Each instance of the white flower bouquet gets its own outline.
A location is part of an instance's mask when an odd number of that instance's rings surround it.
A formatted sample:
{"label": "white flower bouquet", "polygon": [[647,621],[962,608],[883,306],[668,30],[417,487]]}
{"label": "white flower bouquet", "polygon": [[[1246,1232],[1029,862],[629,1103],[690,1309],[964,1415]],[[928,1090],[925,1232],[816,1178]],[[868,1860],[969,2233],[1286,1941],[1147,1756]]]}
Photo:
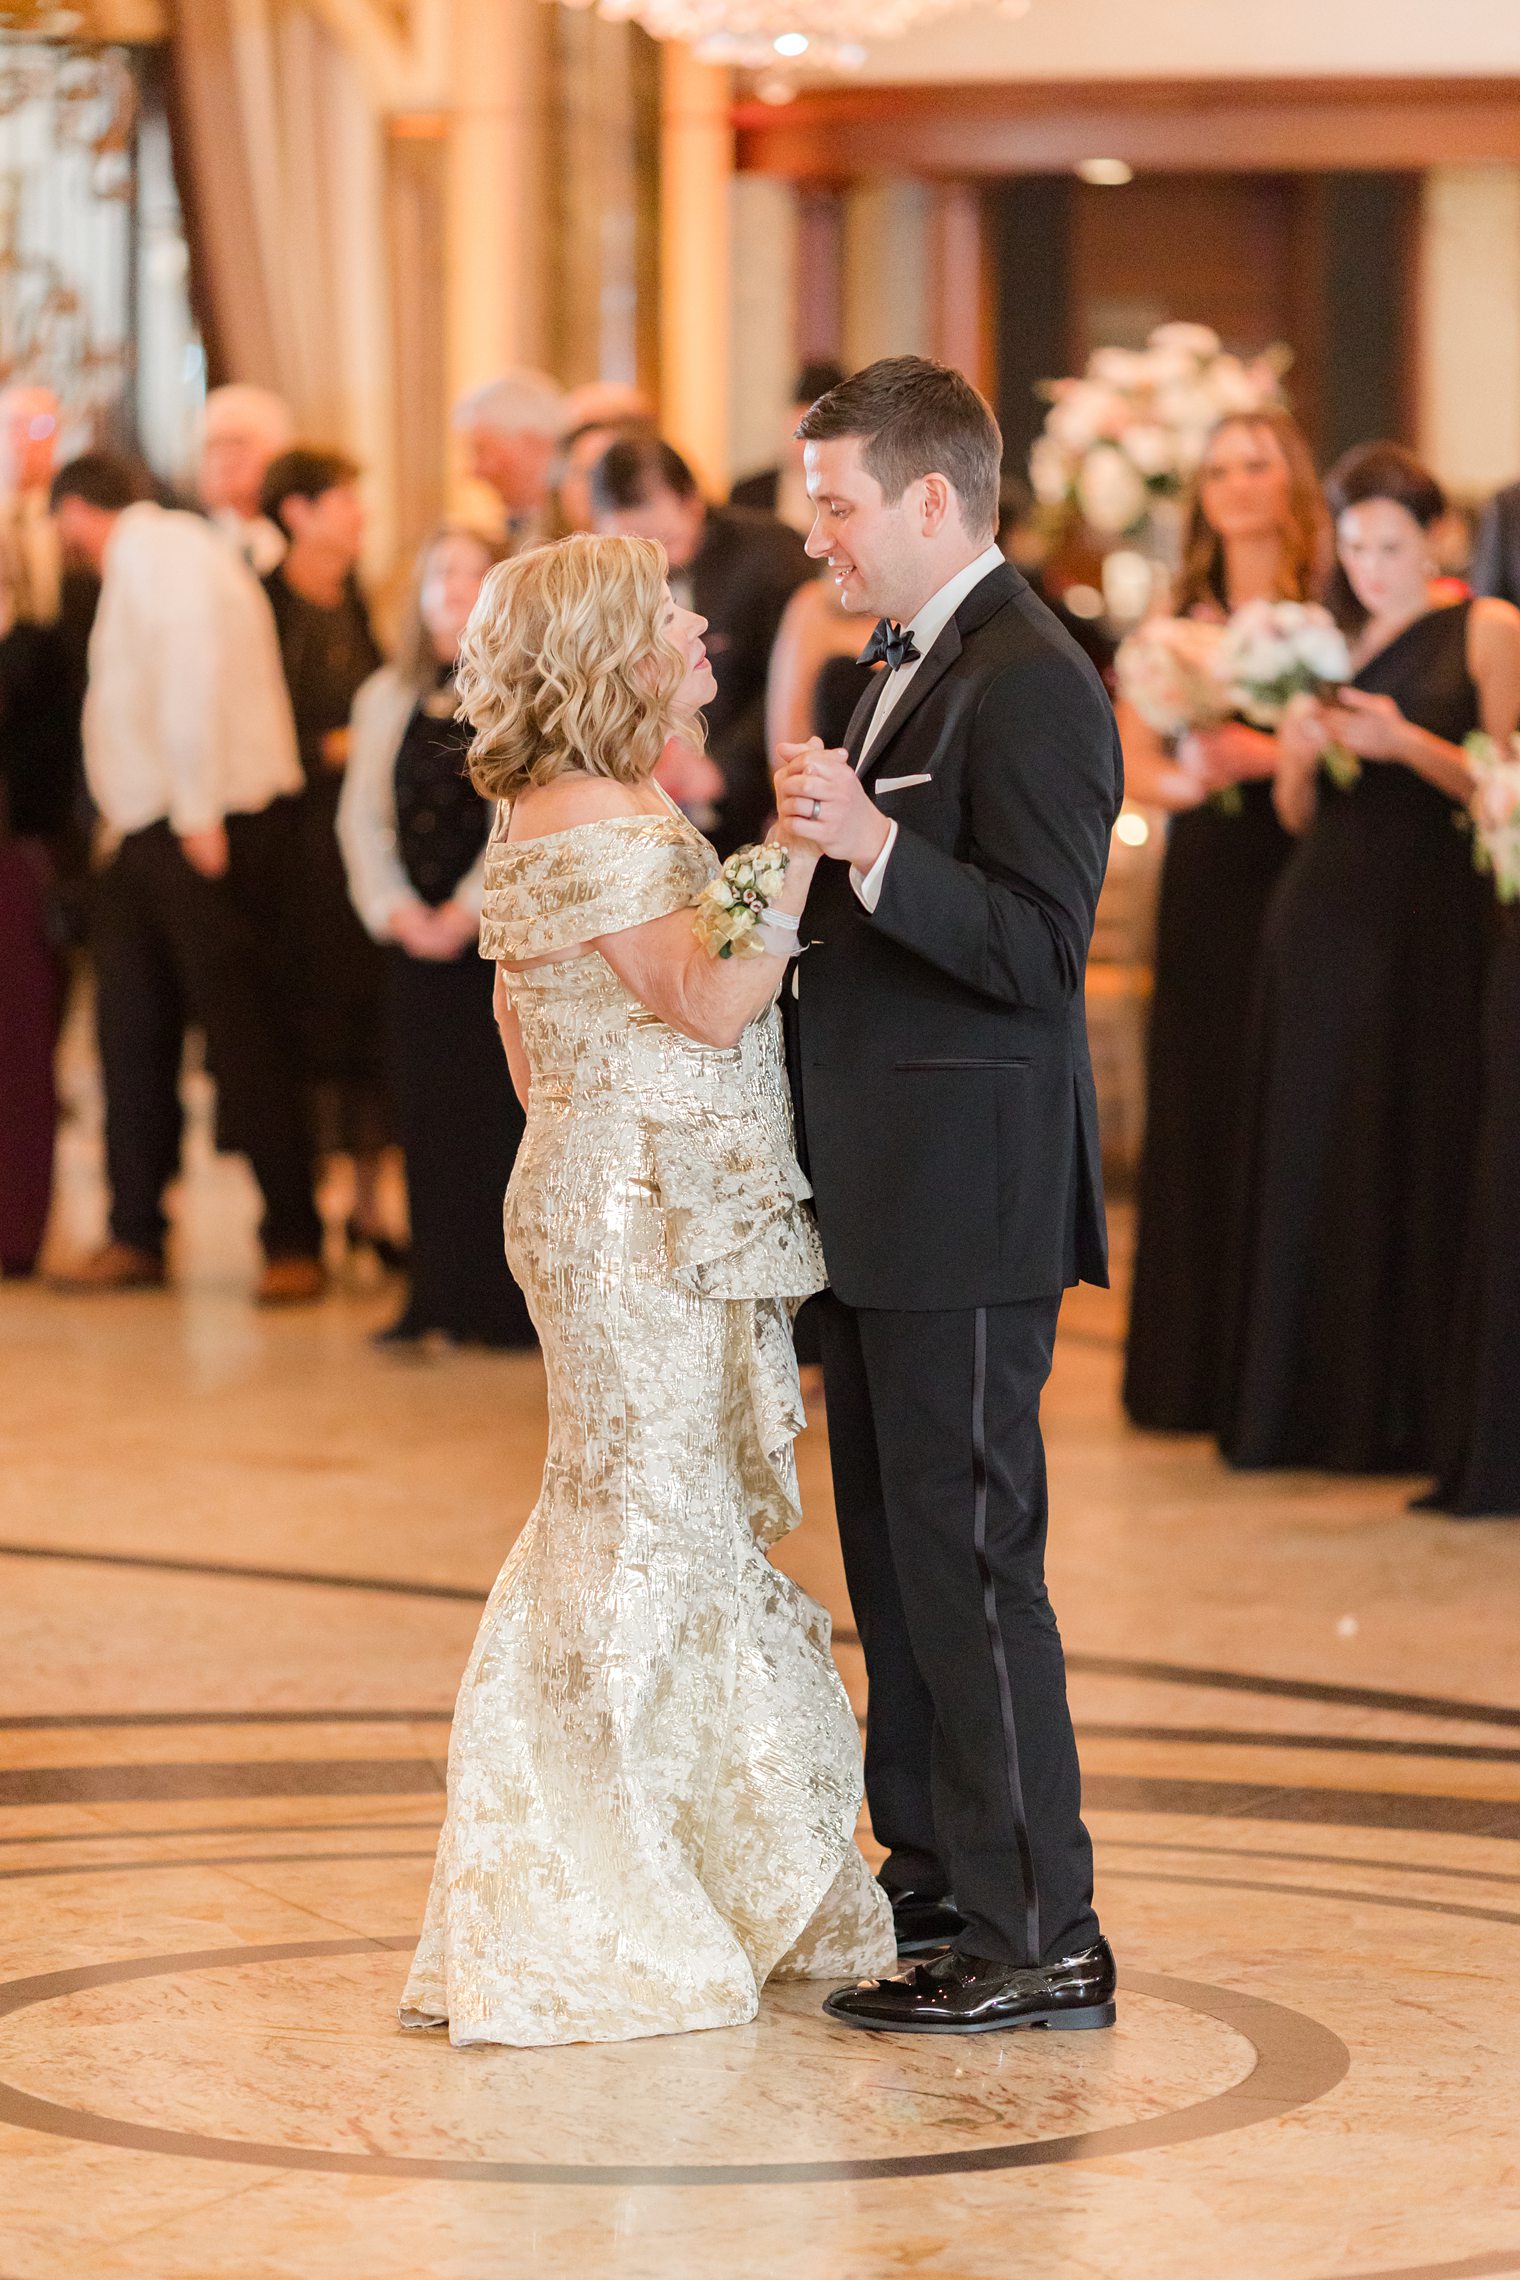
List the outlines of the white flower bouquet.
{"label": "white flower bouquet", "polygon": [[1202,325],[1172,322],[1153,331],[1144,350],[1101,349],[1090,358],[1084,375],[1045,383],[1051,408],[1030,456],[1030,478],[1037,498],[1045,507],[1079,512],[1094,532],[1112,538],[1142,530],[1160,501],[1177,497],[1201,461],[1211,429],[1229,413],[1248,413],[1282,401],[1281,378],[1290,358],[1280,346],[1249,362],[1225,351],[1216,333]]}
{"label": "white flower bouquet", "polygon": [[703,889],[694,907],[693,928],[704,948],[714,957],[751,957],[764,954],[765,946],[758,934],[784,883],[790,860],[788,849],[772,841],[740,848],[726,860],[718,874]]}
{"label": "white flower bouquet", "polygon": [[1474,837],[1474,860],[1479,870],[1492,875],[1498,900],[1507,904],[1520,901],[1520,735],[1512,736],[1504,749],[1488,734],[1477,732],[1467,738],[1465,746],[1474,774],[1475,788],[1470,807]]}
{"label": "white flower bouquet", "polygon": [[1225,627],[1199,620],[1172,617],[1151,619],[1124,639],[1114,660],[1120,693],[1148,725],[1163,738],[1173,742],[1191,730],[1217,725],[1230,715],[1232,705],[1229,690],[1217,667]]}
{"label": "white flower bouquet", "polygon": [[[1245,605],[1234,613],[1225,629],[1218,656],[1218,669],[1228,688],[1231,707],[1259,727],[1277,728],[1295,697],[1331,697],[1351,678],[1351,663],[1345,639],[1328,611],[1316,604],[1264,600]],[[1360,775],[1360,761],[1344,746],[1331,743],[1320,756],[1327,773],[1341,789],[1349,789]]]}

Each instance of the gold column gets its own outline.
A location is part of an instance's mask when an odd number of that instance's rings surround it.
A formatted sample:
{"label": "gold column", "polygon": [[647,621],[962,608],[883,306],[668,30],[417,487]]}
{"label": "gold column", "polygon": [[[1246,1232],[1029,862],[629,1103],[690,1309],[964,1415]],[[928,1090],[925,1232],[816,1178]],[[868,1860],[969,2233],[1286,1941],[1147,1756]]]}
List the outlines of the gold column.
{"label": "gold column", "polygon": [[689,460],[712,496],[725,496],[730,472],[729,360],[730,248],[729,184],[735,167],[729,72],[697,61],[683,44],[671,41],[662,46],[660,375],[663,430]]}

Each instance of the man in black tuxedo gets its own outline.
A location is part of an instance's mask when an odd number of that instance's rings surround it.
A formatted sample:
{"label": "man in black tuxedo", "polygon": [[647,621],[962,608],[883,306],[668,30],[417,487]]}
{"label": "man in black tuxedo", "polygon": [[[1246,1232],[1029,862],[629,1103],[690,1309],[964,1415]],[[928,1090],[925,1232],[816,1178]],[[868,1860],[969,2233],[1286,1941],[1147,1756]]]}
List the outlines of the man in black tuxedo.
{"label": "man in black tuxedo", "polygon": [[1082,1001],[1085,962],[1123,777],[1114,715],[1096,670],[993,544],[1002,442],[990,409],[958,373],[915,357],[873,364],[814,405],[801,424],[817,518],[808,551],[826,556],[847,608],[882,615],[869,649],[889,666],[859,702],[844,751],[787,746],[776,784],[784,834],[821,847],[790,1012],[800,1146],[812,1181],[831,1284],[822,1326],[832,1460],[845,1566],[868,1668],[867,1794],[905,1954],[951,1946],[906,1975],[834,1994],[829,2013],[859,2027],[951,2032],[1034,2025],[1099,2028],[1113,2021],[1113,1959],[1098,1930],[1059,1633],[1045,1592],[1046,1474],[1038,1417],[1064,1286],[1107,1279],[1097,1120]]}
{"label": "man in black tuxedo", "polygon": [[708,750],[724,777],[725,791],[711,836],[723,855],[762,836],[773,802],[765,723],[765,696],[770,657],[782,614],[793,591],[814,574],[801,537],[774,516],[754,509],[707,504],[689,466],[670,445],[652,436],[627,435],[614,442],[590,474],[591,496],[597,527],[604,531],[656,539],[666,548],[673,594],[707,620],[706,646],[717,686],[716,698],[705,708]]}
{"label": "man in black tuxedo", "polygon": [[1503,489],[1494,496],[1480,518],[1475,541],[1471,575],[1472,586],[1478,595],[1494,596],[1520,605],[1520,481]]}

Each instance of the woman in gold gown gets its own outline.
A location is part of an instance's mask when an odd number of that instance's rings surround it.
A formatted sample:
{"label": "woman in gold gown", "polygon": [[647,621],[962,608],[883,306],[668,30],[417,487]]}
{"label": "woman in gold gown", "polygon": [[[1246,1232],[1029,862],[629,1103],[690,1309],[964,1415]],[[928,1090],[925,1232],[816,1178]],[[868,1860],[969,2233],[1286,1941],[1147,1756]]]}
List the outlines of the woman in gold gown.
{"label": "woman in gold gown", "polygon": [[642,540],[574,537],[492,571],[465,636],[459,679],[477,784],[504,804],[487,863],[482,952],[498,960],[498,1019],[528,1123],[506,1199],[507,1254],[541,1339],[548,1382],[549,1446],[540,1499],[492,1590],[457,1702],[450,1752],[447,1815],[401,2017],[406,2026],[445,2025],[454,2043],[611,2040],[746,2022],[774,1975],[846,1978],[893,1968],[891,1912],[853,1840],[862,1787],[857,1728],[829,1652],[829,1620],[765,1555],[800,1518],[792,1442],[802,1423],[789,1314],[825,1278],[792,1141],[775,999],[813,858],[795,854],[759,956],[714,959],[693,931],[692,904],[719,866],[710,846],[649,780],[671,733],[697,734],[697,708],[712,691],[698,618],[671,605],[660,549]]}

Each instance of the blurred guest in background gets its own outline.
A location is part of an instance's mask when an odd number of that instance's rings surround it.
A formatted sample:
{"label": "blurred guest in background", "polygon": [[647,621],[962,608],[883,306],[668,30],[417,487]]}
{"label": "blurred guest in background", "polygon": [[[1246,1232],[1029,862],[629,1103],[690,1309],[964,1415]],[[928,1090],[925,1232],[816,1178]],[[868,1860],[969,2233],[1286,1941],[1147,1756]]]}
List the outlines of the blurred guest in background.
{"label": "blurred guest in background", "polygon": [[812,527],[815,509],[807,495],[802,443],[795,432],[801,420],[818,399],[843,383],[847,376],[846,368],[829,358],[805,361],[797,377],[780,440],[779,462],[747,477],[734,485],[730,496],[732,504],[774,514],[804,537]]}
{"label": "blurred guest in background", "polygon": [[178,1169],[181,1139],[180,1068],[186,1019],[200,1022],[218,1092],[218,1130],[248,1155],[264,1197],[262,1303],[311,1299],[321,1292],[320,1227],[311,1192],[311,1151],[298,1039],[279,964],[302,778],[276,634],[266,597],[248,568],[202,518],[142,502],[138,472],[123,460],[91,453],[56,477],[52,496],[65,549],[92,564],[104,581],[90,646],[84,733],[89,790],[117,847],[96,885],[93,937],[111,1205],[110,1240],[65,1278],[67,1288],[109,1290],[158,1285],[165,1279],[163,1193]]}
{"label": "blurred guest in background", "polygon": [[555,381],[532,370],[515,370],[465,395],[454,407],[453,426],[465,445],[469,475],[493,489],[502,506],[506,541],[513,552],[547,535],[554,463],[566,426],[565,397]]}
{"label": "blurred guest in background", "polygon": [[826,574],[799,587],[787,602],[773,650],[767,685],[767,737],[774,765],[781,743],[800,743],[817,734],[828,748],[841,748],[854,709],[880,667],[858,662],[864,639],[860,619],[843,611],[834,580]]}
{"label": "blurred guest in background", "polygon": [[717,685],[717,697],[705,707],[709,754],[723,774],[725,790],[712,834],[721,854],[760,837],[773,806],[765,720],[766,684],[772,649],[787,600],[815,572],[798,535],[772,515],[740,507],[707,505],[687,464],[670,445],[654,437],[627,438],[615,441],[593,470],[591,488],[598,529],[615,535],[652,537],[666,549],[672,592],[679,606],[692,608],[707,621],[706,646]]}
{"label": "blurred guest in background", "polygon": [[565,404],[566,429],[560,455],[558,493],[559,525],[564,534],[592,531],[595,522],[589,478],[594,467],[613,442],[624,436],[649,435],[655,433],[655,414],[650,400],[638,389],[610,383],[597,383],[572,391]]}
{"label": "blurred guest in background", "polygon": [[282,454],[265,472],[263,510],[287,537],[286,555],[265,582],[274,613],[295,722],[306,789],[302,798],[295,949],[317,1148],[323,1157],[339,1153],[352,1159],[355,1186],[347,1231],[350,1248],[369,1247],[388,1268],[401,1265],[401,1250],[383,1224],[380,1195],[382,1156],[391,1136],[383,1047],[383,958],[355,915],[335,829],[355,694],[383,660],[356,575],[366,524],[355,464],[338,452],[300,448]]}
{"label": "blurred guest in background", "polygon": [[1460,1517],[1520,1514],[1520,1152],[1520,903],[1500,907],[1498,939],[1489,976],[1484,1018],[1483,1099],[1464,1276],[1446,1378],[1436,1487],[1419,1504]]}
{"label": "blurred guest in background", "polygon": [[474,789],[464,761],[472,731],[456,719],[453,671],[459,640],[487,570],[503,556],[500,547],[465,528],[444,528],[425,546],[397,660],[367,681],[355,701],[351,752],[339,808],[339,830],[355,906],[386,954],[390,1065],[410,1209],[410,1295],[403,1314],[381,1337],[407,1343],[433,1335],[504,1348],[534,1342],[526,1306],[505,1262],[502,1205],[524,1122],[490,1011],[495,969],[476,954],[486,845],[494,809]]}
{"label": "blurred guest in background", "polygon": [[[1293,844],[1273,808],[1276,740],[1239,719],[1186,737],[1174,756],[1126,703],[1119,706],[1129,799],[1172,814],[1160,886],[1148,1060],[1148,1119],[1139,1179],[1136,1251],[1123,1398],[1133,1422],[1155,1430],[1204,1431],[1214,1426],[1246,1041],[1259,938],[1268,901]],[[1251,600],[1309,597],[1329,563],[1325,510],[1308,443],[1286,412],[1272,411],[1227,419],[1213,433],[1186,505],[1183,566],[1175,605],[1180,614],[1220,620]]]}
{"label": "blurred guest in background", "polygon": [[290,447],[295,435],[288,405],[270,390],[242,384],[229,384],[211,390],[206,397],[196,483],[198,500],[212,522],[227,536],[258,576],[265,577],[279,565],[285,551],[285,534],[263,509],[263,480],[272,460]]}
{"label": "blurred guest in background", "polygon": [[[1348,453],[1327,479],[1340,557],[1333,605],[1352,642],[1353,680],[1335,701],[1297,700],[1282,730],[1278,809],[1300,842],[1275,892],[1263,937],[1245,1122],[1243,1239],[1222,1410],[1221,1445],[1232,1463],[1375,1473],[1433,1470],[1441,1458],[1440,1408],[1467,1228],[1479,1103],[1480,1022],[1492,896],[1455,824],[1472,790],[1463,739],[1478,726],[1506,738],[1520,719],[1520,612],[1498,599],[1431,607],[1431,531],[1446,503],[1435,478],[1404,449],[1385,442]],[[1332,742],[1357,757],[1359,773],[1345,790],[1322,774],[1322,754]]]}
{"label": "blurred guest in background", "polygon": [[57,620],[60,610],[62,567],[60,542],[51,511],[50,486],[54,475],[59,427],[59,402],[47,387],[14,385],[0,393],[0,541],[6,550],[11,622],[45,626]]}
{"label": "blurred guest in background", "polygon": [[1473,591],[1482,596],[1500,598],[1520,606],[1520,481],[1498,491],[1479,519],[1469,574]]}
{"label": "blurred guest in background", "polygon": [[29,585],[9,542],[0,541],[0,1276],[28,1276],[35,1267],[49,1212],[57,1115],[54,1056],[63,1001],[64,972],[55,899],[59,862],[74,836],[78,709],[59,629],[16,617]]}

